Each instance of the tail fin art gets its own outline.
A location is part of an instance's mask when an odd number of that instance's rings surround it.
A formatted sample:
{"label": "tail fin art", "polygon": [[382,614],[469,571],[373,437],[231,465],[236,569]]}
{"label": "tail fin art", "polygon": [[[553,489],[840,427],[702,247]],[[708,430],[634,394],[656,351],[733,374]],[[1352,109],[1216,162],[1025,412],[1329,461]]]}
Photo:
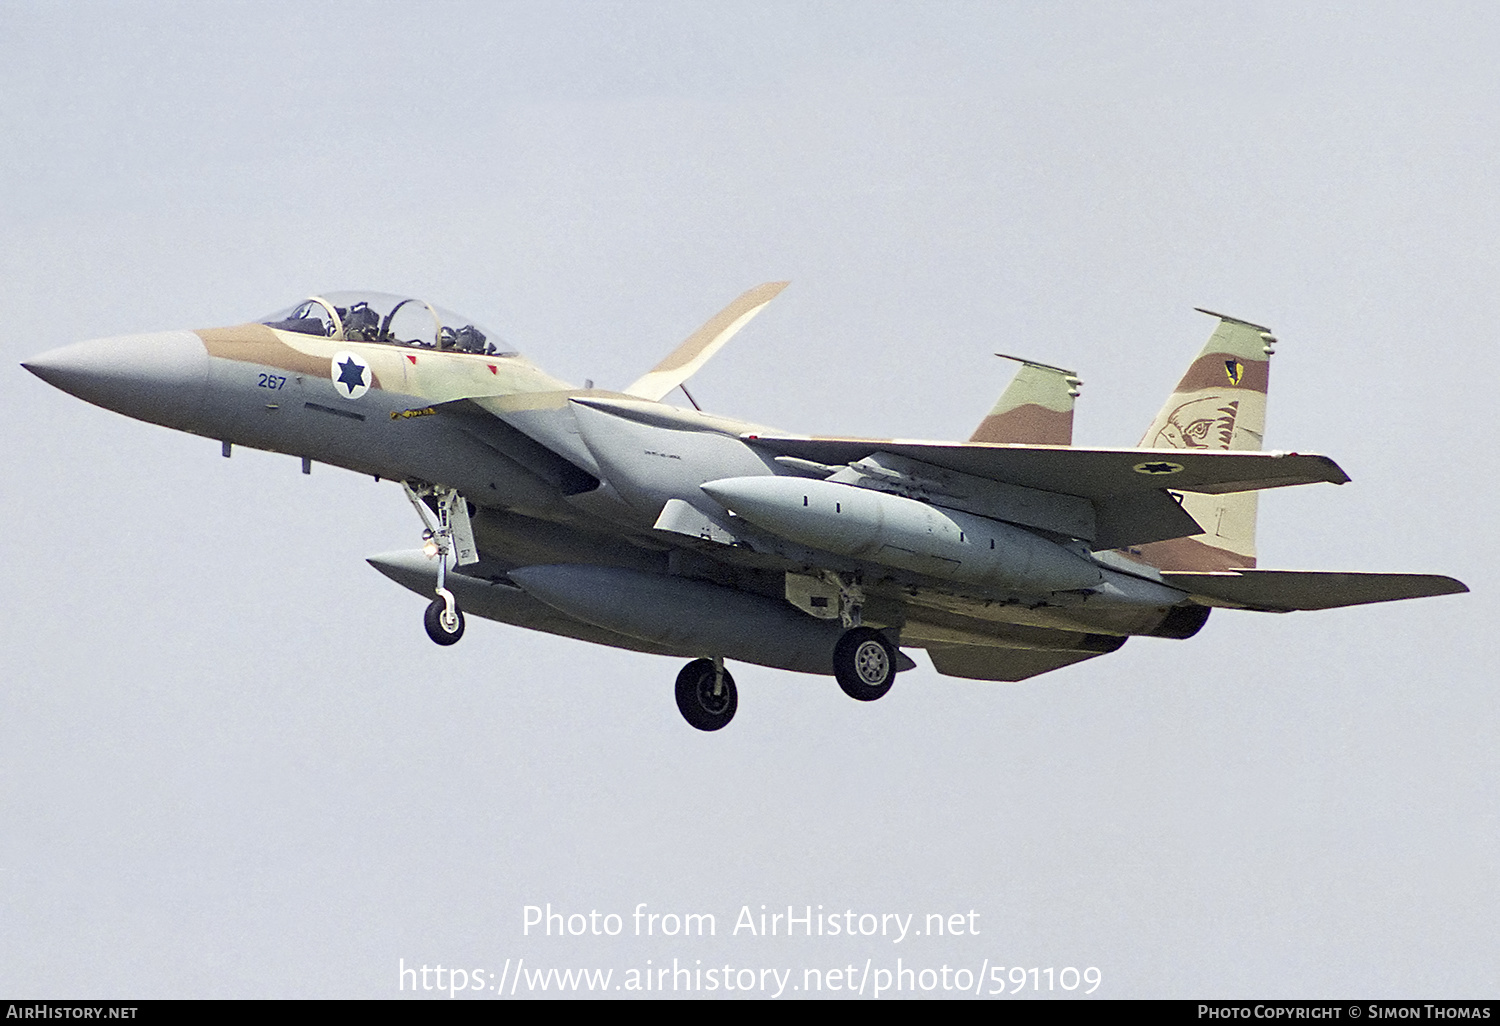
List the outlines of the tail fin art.
{"label": "tail fin art", "polygon": [[[1269,361],[1276,339],[1267,328],[1200,308],[1200,312],[1219,318],[1219,324],[1139,443],[1140,448],[1165,449],[1260,450],[1265,426]],[[1184,492],[1180,504],[1205,530],[1192,537],[1150,543],[1128,550],[1126,554],[1163,570],[1211,572],[1256,567],[1256,537],[1257,491],[1216,495]]]}
{"label": "tail fin art", "polygon": [[1082,383],[1071,371],[1004,354],[995,355],[1018,362],[1022,366],[988,415],[981,422],[968,441],[975,442],[1069,446],[1072,442],[1074,403]]}

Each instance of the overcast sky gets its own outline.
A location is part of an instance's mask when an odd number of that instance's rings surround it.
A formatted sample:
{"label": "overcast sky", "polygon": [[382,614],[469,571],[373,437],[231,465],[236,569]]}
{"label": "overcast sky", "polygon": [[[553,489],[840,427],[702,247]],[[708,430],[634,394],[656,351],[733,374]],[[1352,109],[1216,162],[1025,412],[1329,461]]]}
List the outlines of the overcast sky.
{"label": "overcast sky", "polygon": [[[1497,823],[1495,314],[1500,268],[1500,14],[1485,5],[755,3],[21,4],[0,0],[0,436],[6,440],[0,710],[0,993],[25,997],[398,996],[398,965],[584,967],[706,966],[804,968],[1098,967],[1101,996],[1494,996],[1500,988]],[[423,601],[368,568],[366,554],[418,545],[420,526],[395,485],[257,453],[125,419],[53,390],[15,365],[44,349],[105,334],[241,323],[326,289],[365,288],[413,294],[471,315],[559,377],[621,388],[746,287],[785,278],[794,284],[694,380],[704,407],[799,431],[966,438],[1011,374],[997,349],[1076,369],[1086,382],[1076,418],[1079,444],[1134,444],[1213,325],[1202,306],[1276,329],[1267,447],[1329,453],[1354,481],[1267,494],[1261,504],[1261,566],[1452,573],[1472,595],[1287,617],[1219,611],[1193,641],[1135,639],[1117,653],[1014,686],[939,678],[922,655],[880,703],[853,703],[828,679],[738,665],[739,715],[716,735],[686,727],[671,698],[678,664],[471,619],[462,644],[439,650],[421,630]],[[772,939],[731,932],[742,905],[878,914],[978,913],[979,936]],[[624,915],[621,937],[523,937],[523,907]],[[652,912],[714,912],[715,938],[634,938],[629,914],[643,901]]]}

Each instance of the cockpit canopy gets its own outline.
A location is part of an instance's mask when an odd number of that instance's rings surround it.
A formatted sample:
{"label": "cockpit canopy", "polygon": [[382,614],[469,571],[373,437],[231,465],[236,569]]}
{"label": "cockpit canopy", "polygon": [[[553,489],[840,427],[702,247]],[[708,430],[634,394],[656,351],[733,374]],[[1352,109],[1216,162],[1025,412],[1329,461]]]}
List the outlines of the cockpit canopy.
{"label": "cockpit canopy", "polygon": [[271,315],[259,322],[280,330],[346,341],[378,343],[498,356],[516,356],[497,337],[475,325],[471,320],[421,300],[374,292],[345,291],[314,296],[293,307]]}

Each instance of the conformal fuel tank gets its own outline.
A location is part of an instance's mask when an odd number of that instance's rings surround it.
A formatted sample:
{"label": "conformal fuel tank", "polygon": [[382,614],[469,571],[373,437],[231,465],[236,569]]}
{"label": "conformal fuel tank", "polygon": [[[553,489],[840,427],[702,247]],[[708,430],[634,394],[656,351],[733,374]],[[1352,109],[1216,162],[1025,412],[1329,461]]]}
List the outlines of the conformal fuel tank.
{"label": "conformal fuel tank", "polygon": [[722,479],[703,484],[702,490],[735,514],[772,533],[810,547],[947,580],[1011,588],[1027,595],[1094,587],[1104,579],[1100,568],[1091,560],[1034,533],[1003,522],[851,485],[786,476],[759,476]]}
{"label": "conformal fuel tank", "polygon": [[723,587],[708,582],[621,568],[587,565],[526,566],[509,572],[509,577],[534,598],[578,620],[649,643],[664,650],[699,656],[721,655],[746,662],[805,673],[832,674],[834,648],[844,630],[837,621],[813,619],[782,600]]}

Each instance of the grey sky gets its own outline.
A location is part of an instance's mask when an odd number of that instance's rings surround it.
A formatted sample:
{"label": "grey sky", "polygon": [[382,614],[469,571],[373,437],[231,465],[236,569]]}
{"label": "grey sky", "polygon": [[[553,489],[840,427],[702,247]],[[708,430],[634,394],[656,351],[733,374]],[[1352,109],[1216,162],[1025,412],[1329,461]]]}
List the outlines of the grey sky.
{"label": "grey sky", "polygon": [[[1362,5],[1357,12],[1284,5],[774,4],[0,4],[0,235],[8,495],[0,552],[11,577],[0,641],[0,993],[33,996],[395,996],[397,961],[492,968],[505,961],[625,968],[664,958],[796,969],[904,957],[907,965],[1100,966],[1105,996],[1493,996],[1497,989],[1496,656],[1494,391],[1500,14],[1479,5]],[[706,408],[803,431],[965,438],[1010,376],[996,349],[1076,368],[1086,381],[1076,423],[1079,444],[1133,444],[1211,328],[1199,305],[1276,328],[1267,446],[1331,454],[1354,482],[1271,493],[1261,503],[1262,566],[1453,573],[1475,589],[1467,596],[1287,617],[1219,612],[1193,641],[1134,640],[1118,653],[1012,687],[939,678],[922,658],[883,701],[859,707],[829,680],[739,666],[740,713],[727,731],[702,736],[681,722],[670,694],[678,664],[476,621],[454,650],[433,647],[419,625],[422,602],[364,565],[364,555],[418,544],[419,525],[394,485],[217,445],[92,408],[24,374],[18,360],[77,338],[240,322],[328,288],[399,290],[471,314],[559,377],[624,386],[745,287],[787,277],[791,287],[694,380]],[[910,913],[979,910],[982,936],[883,943],[726,937],[741,905]],[[521,906],[549,902],[568,911],[715,911],[714,941],[522,938]]]}

